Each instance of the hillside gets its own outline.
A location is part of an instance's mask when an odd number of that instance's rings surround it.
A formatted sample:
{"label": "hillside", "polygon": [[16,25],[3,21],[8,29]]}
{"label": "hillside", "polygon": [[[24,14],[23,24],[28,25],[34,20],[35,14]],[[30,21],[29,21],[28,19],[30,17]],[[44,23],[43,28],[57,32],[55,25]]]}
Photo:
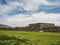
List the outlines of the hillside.
{"label": "hillside", "polygon": [[17,31],[1,31],[0,29],[0,45],[60,45],[60,33],[56,33],[44,32],[23,32],[19,31],[21,32]]}
{"label": "hillside", "polygon": [[0,28],[12,28],[9,26],[4,24],[0,24]]}

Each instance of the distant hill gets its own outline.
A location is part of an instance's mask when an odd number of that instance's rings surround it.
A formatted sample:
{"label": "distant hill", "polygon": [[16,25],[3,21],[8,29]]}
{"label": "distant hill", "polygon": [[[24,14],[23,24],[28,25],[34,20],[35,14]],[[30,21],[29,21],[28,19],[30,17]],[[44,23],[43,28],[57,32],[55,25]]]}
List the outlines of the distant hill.
{"label": "distant hill", "polygon": [[0,24],[0,28],[12,28],[12,27],[4,24]]}

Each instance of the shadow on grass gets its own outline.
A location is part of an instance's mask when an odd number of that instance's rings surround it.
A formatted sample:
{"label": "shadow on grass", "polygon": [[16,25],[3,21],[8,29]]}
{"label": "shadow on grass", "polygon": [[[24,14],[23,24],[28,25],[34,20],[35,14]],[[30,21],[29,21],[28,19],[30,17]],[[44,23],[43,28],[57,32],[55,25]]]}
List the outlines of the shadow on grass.
{"label": "shadow on grass", "polygon": [[30,40],[23,39],[19,39],[15,37],[10,37],[6,35],[2,35],[1,37],[0,35],[0,45],[18,45],[22,44],[27,45],[27,44],[29,41]]}
{"label": "shadow on grass", "polygon": [[0,35],[0,45],[39,45],[37,44],[41,41],[38,40],[37,42],[36,40],[34,41],[29,40],[24,38],[22,39],[17,38],[13,36],[11,37],[10,37],[6,35],[2,35],[1,37]]}
{"label": "shadow on grass", "polygon": [[[40,45],[40,42],[42,41],[38,40],[32,41],[24,38],[20,39],[15,37],[14,36],[10,37],[6,35],[1,35],[0,38],[0,45]],[[53,42],[51,45],[60,45],[60,41],[58,41],[58,42],[54,44]]]}
{"label": "shadow on grass", "polygon": [[53,45],[60,45],[60,41],[59,41],[55,44],[50,44]]}

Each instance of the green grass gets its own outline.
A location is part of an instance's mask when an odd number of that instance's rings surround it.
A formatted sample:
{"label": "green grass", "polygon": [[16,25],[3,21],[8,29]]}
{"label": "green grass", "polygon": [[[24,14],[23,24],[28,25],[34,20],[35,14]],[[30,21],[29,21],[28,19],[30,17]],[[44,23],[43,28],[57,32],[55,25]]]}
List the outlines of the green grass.
{"label": "green grass", "polygon": [[16,31],[4,31],[0,30],[0,45],[60,45],[60,33],[56,33],[48,32],[28,32]]}

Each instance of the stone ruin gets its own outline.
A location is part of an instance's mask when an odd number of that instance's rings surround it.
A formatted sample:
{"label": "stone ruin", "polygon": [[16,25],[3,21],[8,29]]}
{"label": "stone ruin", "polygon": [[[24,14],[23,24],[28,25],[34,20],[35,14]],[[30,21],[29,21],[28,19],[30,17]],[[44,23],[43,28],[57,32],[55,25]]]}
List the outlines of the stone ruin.
{"label": "stone ruin", "polygon": [[36,23],[34,24],[29,24],[29,25],[26,30],[28,31],[32,31],[39,32],[39,31],[42,32],[60,32],[60,27],[58,26],[53,25],[55,24],[47,23]]}
{"label": "stone ruin", "polygon": [[[1,25],[0,23],[0,30],[1,28],[11,30],[22,31],[28,31],[41,32],[60,32],[60,26],[55,26],[55,24],[47,23],[36,23],[34,24],[29,24],[28,26],[24,27],[18,27],[12,28],[6,25]],[[5,27],[6,27],[7,28],[5,28]]]}

